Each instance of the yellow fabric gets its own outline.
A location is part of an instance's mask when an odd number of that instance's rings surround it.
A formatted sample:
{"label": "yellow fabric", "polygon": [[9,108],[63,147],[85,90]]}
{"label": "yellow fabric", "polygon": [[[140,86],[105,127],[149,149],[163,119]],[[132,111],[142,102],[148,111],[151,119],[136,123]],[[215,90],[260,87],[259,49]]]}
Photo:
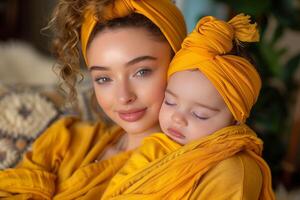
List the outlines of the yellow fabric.
{"label": "yellow fabric", "polygon": [[169,78],[174,73],[185,70],[198,69],[209,79],[216,88],[224,100],[235,119],[239,122],[244,123],[249,115],[251,109],[258,97],[261,86],[261,81],[259,75],[252,64],[241,56],[229,55],[233,47],[233,40],[237,43],[244,42],[254,42],[259,40],[258,31],[255,24],[250,24],[250,17],[243,14],[238,15],[228,22],[222,21],[210,16],[202,18],[198,23],[193,31],[184,41],[182,45],[182,49],[178,52],[176,54],[170,65],[168,73]]}
{"label": "yellow fabric", "polygon": [[248,200],[258,200],[262,186],[262,176],[261,171],[254,159],[253,159],[245,153],[241,152],[229,158],[224,160],[219,163],[205,174],[201,179],[201,181],[191,195],[191,199],[210,199],[223,200],[227,199],[234,200],[232,199],[241,200],[243,199]]}
{"label": "yellow fabric", "polygon": [[[218,131],[213,134],[179,148],[175,146],[166,148],[170,142],[160,140],[169,140],[164,137],[150,136],[151,140],[139,148],[132,156],[125,165],[112,180],[102,199],[183,199],[244,199],[241,197],[260,197],[257,199],[264,199],[271,200],[275,198],[271,186],[271,178],[270,171],[265,161],[261,158],[262,142],[250,128],[246,124],[232,126],[227,127]],[[164,157],[159,151],[170,152]],[[133,166],[141,167],[137,170]],[[235,177],[240,174],[244,177]],[[148,164],[144,163],[148,160]],[[139,162],[143,163],[141,166]]]}
{"label": "yellow fabric", "polygon": [[112,144],[119,136],[123,132],[120,128],[114,127],[108,131],[104,131],[102,123],[94,124],[84,123],[74,118],[64,118],[57,121],[40,136],[35,142],[33,146],[33,150],[25,155],[22,162],[14,169],[9,169],[0,171],[0,199],[61,199],[65,200],[70,199],[96,199],[100,197],[107,186],[111,178],[123,165],[131,155],[131,152],[125,152],[116,155],[107,160],[96,162],[94,161],[108,145]]}
{"label": "yellow fabric", "polygon": [[118,187],[124,183],[129,179],[131,179],[131,175],[140,173],[144,168],[146,166],[151,162],[159,158],[161,158],[167,154],[180,148],[182,146],[172,140],[168,139],[166,135],[162,133],[157,133],[152,135],[149,137],[145,138],[142,144],[131,156],[128,160],[124,167],[112,178],[107,188],[108,188],[103,195],[103,199],[109,199],[111,191],[115,191]]}
{"label": "yellow fabric", "polygon": [[91,34],[96,24],[102,21],[110,20],[116,18],[124,17],[132,13],[138,13],[143,15],[149,19],[159,28],[166,38],[171,46],[174,52],[178,51],[182,42],[186,35],[186,28],[183,16],[177,7],[169,0],[116,0],[114,4],[109,4],[101,15],[102,19],[98,19],[95,16],[95,12],[92,8],[86,9],[85,14],[84,21],[81,28],[81,40],[82,52],[86,62],[87,63],[86,53],[88,41]]}

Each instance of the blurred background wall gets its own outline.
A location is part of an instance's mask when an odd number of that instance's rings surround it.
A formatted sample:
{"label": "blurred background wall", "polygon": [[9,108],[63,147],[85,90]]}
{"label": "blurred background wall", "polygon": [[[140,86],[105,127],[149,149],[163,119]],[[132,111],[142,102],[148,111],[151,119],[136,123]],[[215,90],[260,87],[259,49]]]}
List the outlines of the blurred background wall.
{"label": "blurred background wall", "polygon": [[56,0],[0,0],[0,24],[1,22],[0,30],[0,38],[2,41],[5,40],[18,39],[23,40],[32,44],[37,48],[43,52],[49,52],[49,38],[41,35],[41,28],[46,26],[51,14],[52,9],[56,3]]}

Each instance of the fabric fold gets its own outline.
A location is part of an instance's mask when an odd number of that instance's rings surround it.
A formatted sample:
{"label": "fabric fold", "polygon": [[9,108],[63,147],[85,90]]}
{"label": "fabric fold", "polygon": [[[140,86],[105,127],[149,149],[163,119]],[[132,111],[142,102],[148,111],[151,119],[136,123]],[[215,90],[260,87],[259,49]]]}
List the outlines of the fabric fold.
{"label": "fabric fold", "polygon": [[259,199],[274,199],[274,195],[272,191],[270,171],[265,161],[261,158],[262,146],[262,142],[250,128],[246,125],[239,125],[224,128],[209,136],[184,146],[174,151],[159,159],[154,160],[147,165],[141,170],[135,172],[129,173],[129,178],[113,188],[109,187],[102,199],[179,199],[190,199],[193,192],[197,187],[201,178],[210,170],[219,163],[241,152],[250,157],[257,162],[263,177],[263,185]]}

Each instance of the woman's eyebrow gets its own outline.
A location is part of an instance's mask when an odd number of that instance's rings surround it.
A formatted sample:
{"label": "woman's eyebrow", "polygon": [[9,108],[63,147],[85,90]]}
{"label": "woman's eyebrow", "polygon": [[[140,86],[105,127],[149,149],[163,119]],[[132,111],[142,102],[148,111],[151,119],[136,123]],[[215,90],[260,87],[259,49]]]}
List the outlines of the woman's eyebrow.
{"label": "woman's eyebrow", "polygon": [[108,67],[100,66],[91,66],[91,68],[90,66],[88,70],[90,71],[90,72],[94,70],[108,71],[109,71],[109,68]]}
{"label": "woman's eyebrow", "polygon": [[[125,64],[125,67],[127,67],[143,61],[148,60],[157,60],[157,58],[152,56],[140,56],[138,57],[137,57],[129,61]],[[108,71],[110,70],[109,67],[99,66],[91,66],[90,68],[89,66],[89,71],[98,70],[104,71]]]}
{"label": "woman's eyebrow", "polygon": [[152,56],[141,56],[137,57],[131,60],[124,65],[127,66],[133,65],[142,61],[149,60],[157,60],[157,58]]}

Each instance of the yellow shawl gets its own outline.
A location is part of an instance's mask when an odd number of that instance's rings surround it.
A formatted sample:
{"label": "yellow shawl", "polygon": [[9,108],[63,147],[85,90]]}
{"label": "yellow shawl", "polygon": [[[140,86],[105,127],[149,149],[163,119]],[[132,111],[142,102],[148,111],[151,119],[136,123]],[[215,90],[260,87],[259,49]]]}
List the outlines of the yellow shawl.
{"label": "yellow shawl", "polygon": [[[151,163],[140,167],[139,169],[127,170],[122,169],[113,180],[114,184],[110,184],[105,193],[102,199],[193,199],[197,199],[201,198],[201,194],[198,196],[193,195],[193,193],[201,182],[201,179],[215,166],[222,161],[227,159],[243,151],[256,162],[260,169],[263,177],[262,187],[259,199],[274,199],[274,195],[271,186],[271,176],[270,171],[265,161],[261,158],[262,146],[262,142],[248,126],[243,124],[243,125],[230,126],[220,130],[211,135],[177,149],[163,157],[152,162],[149,158],[149,155],[155,155],[155,151],[145,149],[137,153],[136,158],[141,157],[133,162],[138,163],[146,159]],[[127,162],[124,168],[128,166]],[[226,185],[226,180],[223,181]]]}
{"label": "yellow shawl", "polygon": [[103,124],[99,123],[95,124],[90,124],[82,122],[74,118],[64,118],[57,121],[38,138],[33,145],[33,150],[25,154],[23,160],[16,168],[0,171],[0,199],[37,199],[42,200],[59,199],[63,200],[72,199],[88,199],[93,200],[101,197],[110,180],[115,174],[124,164],[130,156],[132,152],[126,152],[115,155],[109,159],[98,162],[94,162],[97,157],[105,150],[105,148],[118,139],[122,131],[119,127],[115,127],[109,130],[103,129]]}

